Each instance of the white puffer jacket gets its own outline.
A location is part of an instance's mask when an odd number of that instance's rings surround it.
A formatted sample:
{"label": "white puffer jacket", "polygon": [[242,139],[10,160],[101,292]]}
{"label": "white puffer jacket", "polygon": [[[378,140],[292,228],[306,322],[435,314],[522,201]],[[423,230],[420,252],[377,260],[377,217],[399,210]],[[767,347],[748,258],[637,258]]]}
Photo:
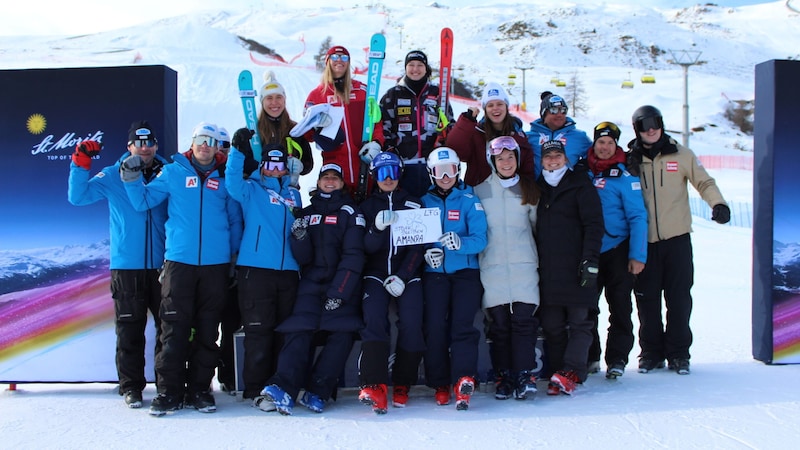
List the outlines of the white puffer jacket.
{"label": "white puffer jacket", "polygon": [[482,304],[483,309],[514,302],[520,302],[539,305],[540,300],[539,294],[538,255],[534,234],[537,214],[537,207],[533,205],[521,205],[521,190],[518,184],[506,189],[500,184],[498,176],[494,173],[475,188],[475,193],[480,199],[486,214],[488,225],[488,245],[479,255],[480,275],[485,291]]}

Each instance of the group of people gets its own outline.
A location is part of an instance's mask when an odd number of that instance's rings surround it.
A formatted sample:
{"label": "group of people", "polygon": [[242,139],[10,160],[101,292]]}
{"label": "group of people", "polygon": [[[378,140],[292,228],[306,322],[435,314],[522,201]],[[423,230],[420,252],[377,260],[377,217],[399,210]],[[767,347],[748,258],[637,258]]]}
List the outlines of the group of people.
{"label": "group of people", "polygon": [[[156,323],[156,395],[149,412],[157,417],[188,405],[204,413],[217,410],[211,386],[216,367],[222,390],[232,391],[234,372],[230,356],[221,359],[217,342],[222,322],[222,349],[230,349],[232,331],[244,330],[243,397],[262,410],[291,414],[296,402],[319,413],[334,396],[355,340],[361,340],[359,400],[378,414],[406,406],[421,363],[436,403],[466,411],[478,383],[479,332],[474,319],[482,310],[497,399],[525,399],[537,394],[537,380],[547,381],[547,395],[570,394],[600,367],[599,298],[605,291],[610,323],[605,348],[606,378],[623,376],[634,343],[631,292],[635,293],[639,322],[639,372],[645,373],[666,366],[680,374],[689,374],[693,269],[687,183],[691,183],[713,210],[712,220],[726,224],[731,214],[717,186],[691,151],[665,133],[661,112],[649,105],[635,110],[632,119],[635,136],[623,151],[619,126],[605,121],[594,127],[593,139],[575,126],[564,98],[547,91],[541,95],[540,116],[525,133],[521,120],[509,113],[509,96],[497,82],[485,85],[480,108],[471,107],[454,121],[449,104],[442,110],[425,53],[416,49],[405,56],[405,74],[380,100],[381,119],[368,124],[366,86],[351,78],[350,53],[338,45],[327,51],[321,83],[306,97],[306,115],[299,124],[288,117],[285,90],[270,71],[264,79],[257,130],[238,129],[230,139],[226,130],[204,121],[193,130],[190,150],[172,155],[171,164],[159,155],[156,133],[146,120],[132,123],[125,155],[90,178],[91,164],[103,147],[98,141],[78,143],[70,166],[69,201],[79,206],[107,199],[111,216],[111,286],[116,315],[118,388],[129,408],[143,407],[145,328],[148,309]],[[394,239],[393,227],[403,226],[404,210],[427,208],[440,218],[441,235],[432,242],[406,244]],[[298,179],[313,169],[311,141],[322,151],[322,165],[308,205],[302,205]],[[545,340],[545,367],[538,372],[535,358],[540,329]],[[397,340],[391,343],[391,303],[395,303]],[[666,327],[662,320],[662,294],[667,310]],[[260,139],[261,154],[254,153],[253,140]]]}

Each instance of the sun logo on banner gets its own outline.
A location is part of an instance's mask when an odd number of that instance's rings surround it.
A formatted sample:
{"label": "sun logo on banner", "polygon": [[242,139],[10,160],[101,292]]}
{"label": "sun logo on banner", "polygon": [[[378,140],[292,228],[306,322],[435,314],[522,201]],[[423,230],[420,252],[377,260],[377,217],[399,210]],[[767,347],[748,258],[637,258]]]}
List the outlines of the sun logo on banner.
{"label": "sun logo on banner", "polygon": [[45,117],[39,113],[35,113],[28,118],[26,122],[27,130],[32,134],[36,135],[40,134],[46,129],[47,123]]}

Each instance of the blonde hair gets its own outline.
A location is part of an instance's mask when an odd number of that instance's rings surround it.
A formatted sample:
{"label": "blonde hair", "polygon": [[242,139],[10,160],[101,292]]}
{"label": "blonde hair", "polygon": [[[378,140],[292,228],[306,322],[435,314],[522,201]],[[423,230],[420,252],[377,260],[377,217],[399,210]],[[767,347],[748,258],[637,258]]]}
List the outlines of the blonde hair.
{"label": "blonde hair", "polygon": [[343,77],[342,89],[341,91],[337,90],[334,81],[335,79],[333,75],[329,58],[326,58],[326,64],[322,74],[321,81],[323,93],[328,87],[333,91],[343,104],[349,104],[350,96],[352,89],[351,67],[348,61],[348,67]]}

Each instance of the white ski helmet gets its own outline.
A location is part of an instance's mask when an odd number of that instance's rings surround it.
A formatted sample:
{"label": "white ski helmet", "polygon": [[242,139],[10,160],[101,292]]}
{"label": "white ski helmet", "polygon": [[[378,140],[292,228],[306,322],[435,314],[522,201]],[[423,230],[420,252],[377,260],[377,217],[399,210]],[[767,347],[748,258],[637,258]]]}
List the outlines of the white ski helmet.
{"label": "white ski helmet", "polygon": [[457,154],[453,149],[446,147],[439,147],[432,150],[427,160],[427,166],[429,174],[433,179],[441,179],[446,175],[452,178],[457,178],[460,174],[460,160]]}

